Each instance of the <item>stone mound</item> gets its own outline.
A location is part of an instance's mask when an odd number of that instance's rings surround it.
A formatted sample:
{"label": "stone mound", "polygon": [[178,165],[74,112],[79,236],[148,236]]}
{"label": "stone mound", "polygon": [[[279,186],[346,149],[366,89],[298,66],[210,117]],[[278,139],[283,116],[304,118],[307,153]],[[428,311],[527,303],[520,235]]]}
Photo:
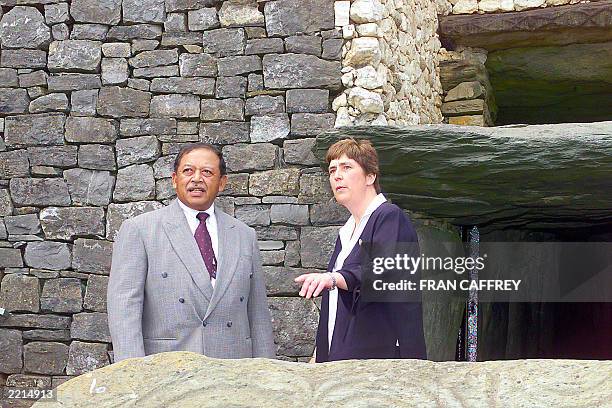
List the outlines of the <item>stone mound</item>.
{"label": "stone mound", "polygon": [[437,362],[414,360],[357,360],[320,364],[295,363],[263,359],[229,360],[212,359],[195,353],[174,352],[123,361],[74,378],[58,387],[58,402],[37,402],[33,407],[44,408],[67,407],[136,407],[140,408],[159,407],[325,407],[329,406],[376,407],[599,407],[609,406],[612,398],[612,361],[576,360],[526,360],[481,362],[477,363]]}

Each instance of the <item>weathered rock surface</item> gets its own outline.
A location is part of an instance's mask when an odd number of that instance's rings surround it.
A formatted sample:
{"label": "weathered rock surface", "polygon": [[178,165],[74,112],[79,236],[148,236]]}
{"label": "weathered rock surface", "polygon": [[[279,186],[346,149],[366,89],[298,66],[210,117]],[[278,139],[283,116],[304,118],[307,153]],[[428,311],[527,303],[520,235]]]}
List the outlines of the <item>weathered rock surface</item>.
{"label": "weathered rock surface", "polygon": [[0,38],[3,48],[37,48],[43,45],[49,41],[51,36],[49,27],[45,23],[43,15],[35,7],[20,6],[16,6],[3,16],[0,22]]}
{"label": "weathered rock surface", "polygon": [[[507,407],[525,406],[536,407],[565,406],[569,400],[575,405],[606,406],[609,395],[611,362],[583,360],[530,360],[481,362],[477,363],[447,362],[440,363],[420,360],[373,360],[337,362],[329,364],[309,364],[260,359],[228,360],[211,359],[194,353],[176,352],[123,361],[68,381],[58,387],[58,402],[37,402],[33,407],[89,407],[93,404],[100,408],[117,406],[117,401],[137,401],[140,407],[163,407],[172,405],[210,407],[234,405],[257,406],[311,406],[314,393],[319,404],[334,405],[340,399],[361,402],[368,406],[388,406],[391,400],[393,406],[459,406],[488,407],[492,404]],[[92,396],[90,391],[94,377],[97,385]],[[495,387],[484,386],[495,383]]]}

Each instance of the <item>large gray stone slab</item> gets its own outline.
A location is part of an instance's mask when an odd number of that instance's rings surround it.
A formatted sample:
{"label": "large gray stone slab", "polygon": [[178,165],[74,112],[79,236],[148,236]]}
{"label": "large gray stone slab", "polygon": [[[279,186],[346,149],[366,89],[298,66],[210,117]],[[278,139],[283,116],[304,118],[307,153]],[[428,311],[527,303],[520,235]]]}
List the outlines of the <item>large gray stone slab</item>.
{"label": "large gray stone slab", "polygon": [[207,54],[192,54],[184,53],[180,55],[179,60],[180,75],[186,77],[202,76],[203,77],[215,77],[217,74],[217,59]]}
{"label": "large gray stone slab", "polygon": [[163,135],[177,134],[177,123],[176,119],[170,118],[148,118],[146,119],[122,119],[120,125],[120,134],[124,136]]}
{"label": "large gray stone slab", "polygon": [[265,226],[270,225],[270,206],[266,205],[243,205],[236,207],[234,214],[237,219],[245,223],[250,226]]}
{"label": "large gray stone slab", "polygon": [[217,63],[219,76],[232,76],[241,75],[262,70],[262,62],[260,57],[256,55],[247,55],[243,56],[232,56],[220,58]]}
{"label": "large gray stone slab", "polygon": [[99,312],[106,312],[107,308],[107,290],[109,277],[105,276],[91,275],[88,280],[83,305],[84,309]]}
{"label": "large gray stone slab", "polygon": [[65,137],[68,142],[79,143],[111,143],[115,141],[117,137],[116,122],[111,119],[92,117],[71,117],[67,117],[65,129],[66,130]]}
{"label": "large gray stone slab", "polygon": [[129,70],[127,61],[123,58],[103,58],[101,64],[101,70],[102,72],[101,77],[103,85],[121,85],[127,83],[129,75]]}
{"label": "large gray stone slab", "polygon": [[150,88],[151,92],[164,93],[174,93],[191,94],[203,96],[214,96],[215,92],[215,80],[211,78],[196,78],[170,77],[168,78],[153,78]]}
{"label": "large gray stone slab", "polygon": [[0,114],[14,114],[27,113],[30,102],[30,99],[25,89],[0,88]]}
{"label": "large gray stone slab", "polygon": [[68,316],[47,315],[27,314],[13,314],[4,320],[0,320],[0,326],[5,327],[15,327],[47,329],[68,329],[72,318]]}
{"label": "large gray stone slab", "polygon": [[107,35],[107,39],[109,40],[128,41],[138,39],[156,39],[162,36],[162,28],[160,25],[152,24],[137,24],[135,25],[115,26],[111,27]]}
{"label": "large gray stone slab", "polygon": [[135,164],[140,164],[150,162],[155,160],[161,155],[161,148],[156,136],[142,136],[131,138],[118,140],[116,144],[117,156],[117,164],[120,168]]}
{"label": "large gray stone slab", "polygon": [[[107,275],[110,273],[112,249],[112,242],[103,240],[80,238],[75,241],[73,249],[72,268],[79,272]],[[92,276],[88,281],[88,289],[91,282]],[[90,297],[89,303],[95,303]]]}
{"label": "large gray stone slab", "polygon": [[264,14],[258,9],[258,2],[250,0],[245,1],[235,2],[231,1],[223,3],[219,11],[219,19],[222,26],[229,27],[264,26]]}
{"label": "large gray stone slab", "polygon": [[299,298],[284,297],[286,298],[273,298],[269,299],[269,306],[272,318],[272,322],[275,340],[277,347],[277,354],[280,355],[297,357],[300,356],[308,357],[312,356],[314,349],[314,341],[318,324],[318,310],[315,302],[307,302]]}
{"label": "large gray stone slab", "polygon": [[16,248],[0,248],[0,268],[18,268],[23,267],[23,261],[20,249]]}
{"label": "large gray stone slab", "polygon": [[74,20],[78,22],[95,23],[111,25],[116,25],[121,20],[121,0],[73,0],[70,4],[70,14]]}
{"label": "large gray stone slab", "polygon": [[287,105],[287,112],[292,113],[323,113],[328,112],[329,102],[329,90],[317,89],[292,89],[287,91],[286,95]]}
{"label": "large gray stone slab", "polygon": [[24,345],[24,367],[27,372],[38,374],[55,375],[59,375],[63,374],[68,358],[68,346],[64,344],[56,342],[32,342]]}
{"label": "large gray stone slab", "polygon": [[340,227],[332,226],[327,227],[302,227],[300,235],[301,249],[301,257],[302,265],[306,267],[326,268],[334,248],[338,233]]}
{"label": "large gray stone slab", "polygon": [[284,46],[282,38],[257,38],[247,40],[245,51],[245,55],[253,55],[255,54],[260,55],[276,53],[284,53]]}
{"label": "large gray stone slab", "polygon": [[83,40],[65,40],[63,41],[53,41],[49,46],[48,67],[50,71],[55,72],[60,71],[64,72],[68,71],[75,72],[97,72],[101,61],[101,43],[97,41]]}
{"label": "large gray stone slab", "polygon": [[41,70],[37,70],[30,73],[24,74],[19,75],[19,87],[24,88],[39,86],[47,86],[47,81],[48,75],[45,71]]}
{"label": "large gray stone slab", "polygon": [[108,345],[99,343],[90,343],[78,341],[73,341],[70,346],[68,359],[66,369],[66,374],[77,376],[94,370],[106,366],[110,364],[108,353]]}
{"label": "large gray stone slab", "polygon": [[108,319],[106,313],[92,312],[94,313],[79,313],[74,315],[70,331],[73,339],[83,340],[88,341],[111,342],[111,339],[108,327]]}
{"label": "large gray stone slab", "polygon": [[2,67],[13,68],[46,68],[47,60],[47,53],[42,50],[19,49],[11,50],[5,48],[0,56],[0,64]]}
{"label": "large gray stone slab", "polygon": [[289,134],[290,130],[290,125],[289,116],[285,113],[278,113],[272,114],[251,117],[250,128],[250,137],[252,142],[264,142],[273,141],[286,138]]}
{"label": "large gray stone slab", "polygon": [[67,73],[51,74],[47,80],[48,84],[48,89],[51,91],[72,91],[93,90],[101,87],[101,80],[99,75],[95,74]]}
{"label": "large gray stone slab", "polygon": [[278,169],[255,173],[251,174],[249,178],[249,193],[255,196],[276,195],[297,195],[299,191],[299,187],[300,169],[288,168],[286,169]]}
{"label": "large gray stone slab", "polygon": [[310,88],[323,88],[335,90],[340,89],[341,85],[341,66],[340,62],[334,61],[327,61],[311,55],[293,54],[270,54],[263,57],[263,71],[265,87],[273,89]]}
{"label": "large gray stone slab", "polygon": [[57,279],[50,279],[45,281],[40,301],[42,310],[60,313],[79,313],[82,309],[82,293],[81,280],[74,278],[59,278]]}
{"label": "large gray stone slab", "polygon": [[246,42],[246,35],[243,28],[221,28],[203,32],[203,52],[212,54],[218,57],[221,57],[235,55],[240,55],[244,53]]}
{"label": "large gray stone slab", "polygon": [[300,180],[298,202],[302,204],[315,204],[325,202],[332,198],[333,196],[329,182],[329,177],[325,174],[321,172],[314,173],[308,173],[301,175]]}
{"label": "large gray stone slab", "polygon": [[114,150],[113,146],[94,144],[87,144],[79,146],[78,157],[78,166],[85,169],[114,171],[117,167]]}
{"label": "large gray stone slab", "polygon": [[287,53],[306,54],[312,55],[320,57],[322,52],[322,42],[321,37],[313,35],[295,35],[284,39],[285,46],[285,50]]}
{"label": "large gray stone slab", "polygon": [[70,36],[70,40],[87,40],[104,41],[106,38],[109,29],[108,26],[100,24],[74,24],[71,31]]}
{"label": "large gray stone slab", "polygon": [[144,51],[129,59],[129,64],[134,68],[153,67],[173,64],[178,62],[178,49],[171,49],[169,50],[160,50]]}
{"label": "large gray stone slab", "polygon": [[277,224],[300,225],[300,226],[309,225],[309,212],[308,205],[290,204],[275,204],[271,206],[270,218],[272,223]]}
{"label": "large gray stone slab", "polygon": [[246,99],[245,111],[245,115],[249,116],[258,115],[262,115],[278,113],[283,113],[285,110],[285,101],[283,96],[278,96],[261,95],[251,98]]}
{"label": "large gray stone slab", "polygon": [[22,334],[19,330],[5,329],[0,329],[0,349],[4,351],[0,355],[0,372],[7,374],[16,373],[20,373],[23,366],[22,356],[23,352],[23,347]]}
{"label": "large gray stone slab", "polygon": [[172,94],[167,95],[161,95],[155,96],[151,99],[150,112],[152,116],[187,118],[195,118],[199,117],[200,111],[200,98],[194,95]]}
{"label": "large gray stone slab", "polygon": [[7,274],[2,280],[0,291],[0,298],[2,306],[9,311],[14,312],[39,312],[40,308],[40,286],[39,279],[35,277],[16,274]]}
{"label": "large gray stone slab", "polygon": [[218,98],[243,98],[246,96],[247,84],[247,78],[240,76],[236,76],[232,77],[221,77],[217,78],[215,96]]}
{"label": "large gray stone slab", "polygon": [[201,122],[199,132],[201,142],[223,145],[224,144],[243,143],[249,142],[249,123],[241,122],[223,121],[225,122],[213,123],[202,123]]}
{"label": "large gray stone slab", "polygon": [[278,151],[278,147],[269,143],[255,143],[251,144],[238,144],[226,146],[222,150],[229,172],[235,172],[257,170],[269,170],[274,168]]}
{"label": "large gray stone slab", "polygon": [[310,113],[296,113],[291,116],[291,136],[316,136],[321,133],[328,130],[333,129],[335,120],[335,114],[331,113],[324,113],[320,114]]}
{"label": "large gray stone slab", "polygon": [[310,206],[310,219],[312,224],[317,226],[332,225],[341,225],[345,223],[351,215],[349,211],[344,207],[336,202],[335,200],[330,200],[322,203],[316,204]]}
{"label": "large gray stone slab", "polygon": [[37,114],[14,116],[10,116],[5,119],[5,135],[4,140],[7,147],[45,146],[60,145],[64,144],[64,131],[65,115],[58,113],[52,113],[48,114]]}
{"label": "large gray stone slab", "polygon": [[79,205],[89,205],[104,206],[110,203],[112,191],[115,183],[115,178],[109,171],[96,171],[77,168],[64,171],[64,175],[68,188],[72,204]]}
{"label": "large gray stone slab", "polygon": [[1,17],[0,24],[0,39],[3,48],[38,48],[44,46],[51,39],[50,29],[45,23],[43,15],[35,7],[21,6],[16,6]]}
{"label": "large gray stone slab", "polygon": [[60,206],[65,206],[70,205],[70,198],[67,185],[62,178],[13,178],[10,182],[10,189],[12,200],[16,206],[35,206],[42,207],[51,205]]}
{"label": "large gray stone slab", "polygon": [[284,0],[282,1],[273,1],[265,3],[264,12],[267,32],[269,36],[289,36],[298,33],[313,33],[319,31],[331,29],[335,28],[334,13],[334,3],[326,0]]}
{"label": "large gray stone slab", "polygon": [[31,101],[29,105],[29,111],[32,113],[40,113],[56,111],[67,112],[69,105],[67,96],[63,93],[53,93],[41,96]]}
{"label": "large gray stone slab", "polygon": [[142,202],[137,202],[121,204],[116,204],[114,203],[109,205],[107,215],[107,239],[114,241],[121,225],[126,219],[134,217],[138,215],[164,207],[161,203],[154,201],[140,201]]}
{"label": "large gray stone slab", "polygon": [[29,156],[30,166],[50,166],[63,168],[76,166],[77,162],[77,146],[66,145],[64,146],[30,147],[27,150]]}
{"label": "large gray stone slab", "polygon": [[0,179],[8,179],[16,177],[25,177],[29,176],[29,163],[27,151],[24,148],[19,150],[16,150],[4,152],[0,152]]}
{"label": "large gray stone slab", "polygon": [[6,216],[4,219],[4,223],[6,227],[8,234],[13,235],[33,235],[41,233],[41,227],[39,219],[37,214],[23,214],[25,215]]}
{"label": "large gray stone slab", "polygon": [[[155,198],[155,182],[153,170],[151,166],[144,164],[136,164],[118,170],[115,188],[113,195],[113,200],[118,202],[135,201],[147,200]],[[138,183],[133,182],[138,179]]]}
{"label": "large gray stone slab", "polygon": [[67,240],[71,240],[76,237],[89,236],[95,236],[102,237],[105,235],[104,214],[104,209],[97,207],[69,207],[65,208],[53,207],[47,207],[40,212],[40,220],[46,239]]}
{"label": "large gray stone slab", "polygon": [[309,139],[287,140],[283,143],[284,160],[287,164],[297,164],[309,166],[320,164],[319,160],[315,156],[312,149],[315,145],[316,140],[314,137]]}
{"label": "large gray stone slab", "polygon": [[99,92],[97,110],[98,114],[104,116],[108,116],[116,118],[127,117],[145,117],[149,115],[149,108],[151,101],[151,93],[130,88],[112,87],[103,87]]}
{"label": "large gray stone slab", "polygon": [[[35,329],[33,330],[28,330],[23,332],[23,339],[33,341],[43,341],[64,342],[70,341],[70,334],[68,330],[55,330]],[[37,377],[40,378],[45,378],[43,377]]]}
{"label": "large gray stone slab", "polygon": [[20,86],[19,82],[19,78],[16,69],[8,68],[0,68],[0,87],[18,87]]}
{"label": "large gray stone slab", "polygon": [[220,121],[225,120],[244,121],[244,101],[239,98],[218,99],[202,99],[201,102],[200,119],[203,121]]}
{"label": "large gray stone slab", "polygon": [[191,31],[198,31],[209,30],[220,26],[216,8],[212,7],[202,8],[197,10],[193,10],[188,12],[188,29]]}
{"label": "large gray stone slab", "polygon": [[129,22],[154,23],[163,23],[166,17],[164,0],[123,0],[122,6],[123,14],[123,22]]}
{"label": "large gray stone slab", "polygon": [[63,270],[71,267],[71,252],[68,244],[59,242],[44,241],[42,242],[31,242],[27,244],[24,258],[27,265],[33,268],[55,270]]}

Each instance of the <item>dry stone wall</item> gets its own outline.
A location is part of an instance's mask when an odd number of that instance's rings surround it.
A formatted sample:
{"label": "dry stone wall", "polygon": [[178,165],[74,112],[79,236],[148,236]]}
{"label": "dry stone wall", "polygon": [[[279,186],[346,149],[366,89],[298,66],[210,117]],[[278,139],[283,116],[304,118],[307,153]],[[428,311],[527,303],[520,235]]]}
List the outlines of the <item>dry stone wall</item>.
{"label": "dry stone wall", "polygon": [[371,125],[409,125],[441,122],[442,117],[440,113],[441,91],[437,58],[440,44],[436,31],[438,25],[436,4],[427,0],[354,0],[354,1],[335,1],[336,25],[341,29],[345,42],[342,52],[342,80],[345,90],[333,101],[333,108],[337,113],[336,126]]}
{"label": "dry stone wall", "polygon": [[297,298],[292,279],[300,273],[325,269],[338,226],[348,218],[345,210],[332,202],[327,180],[311,151],[316,134],[335,125],[331,102],[341,91],[342,32],[335,27],[333,2],[327,0],[227,1],[203,0],[0,0],[0,230],[0,307],[8,311],[0,320],[0,385],[40,383],[56,385],[64,379],[108,364],[112,361],[105,300],[113,241],[123,220],[161,207],[173,198],[170,176],[173,159],[182,144],[199,141],[214,143],[223,149],[230,173],[228,186],[217,205],[256,229],[260,240],[279,356],[293,361],[311,356],[317,319],[316,304]]}

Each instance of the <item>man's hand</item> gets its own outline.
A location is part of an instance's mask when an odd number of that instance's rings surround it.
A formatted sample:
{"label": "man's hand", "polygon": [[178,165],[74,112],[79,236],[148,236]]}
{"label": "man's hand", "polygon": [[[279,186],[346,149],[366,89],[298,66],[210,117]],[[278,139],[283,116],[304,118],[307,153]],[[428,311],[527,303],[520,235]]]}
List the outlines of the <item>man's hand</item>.
{"label": "man's hand", "polygon": [[306,274],[302,274],[293,280],[298,283],[302,283],[302,286],[300,290],[299,295],[307,299],[318,296],[324,289],[331,289],[333,285],[332,279],[329,273],[310,273]]}

